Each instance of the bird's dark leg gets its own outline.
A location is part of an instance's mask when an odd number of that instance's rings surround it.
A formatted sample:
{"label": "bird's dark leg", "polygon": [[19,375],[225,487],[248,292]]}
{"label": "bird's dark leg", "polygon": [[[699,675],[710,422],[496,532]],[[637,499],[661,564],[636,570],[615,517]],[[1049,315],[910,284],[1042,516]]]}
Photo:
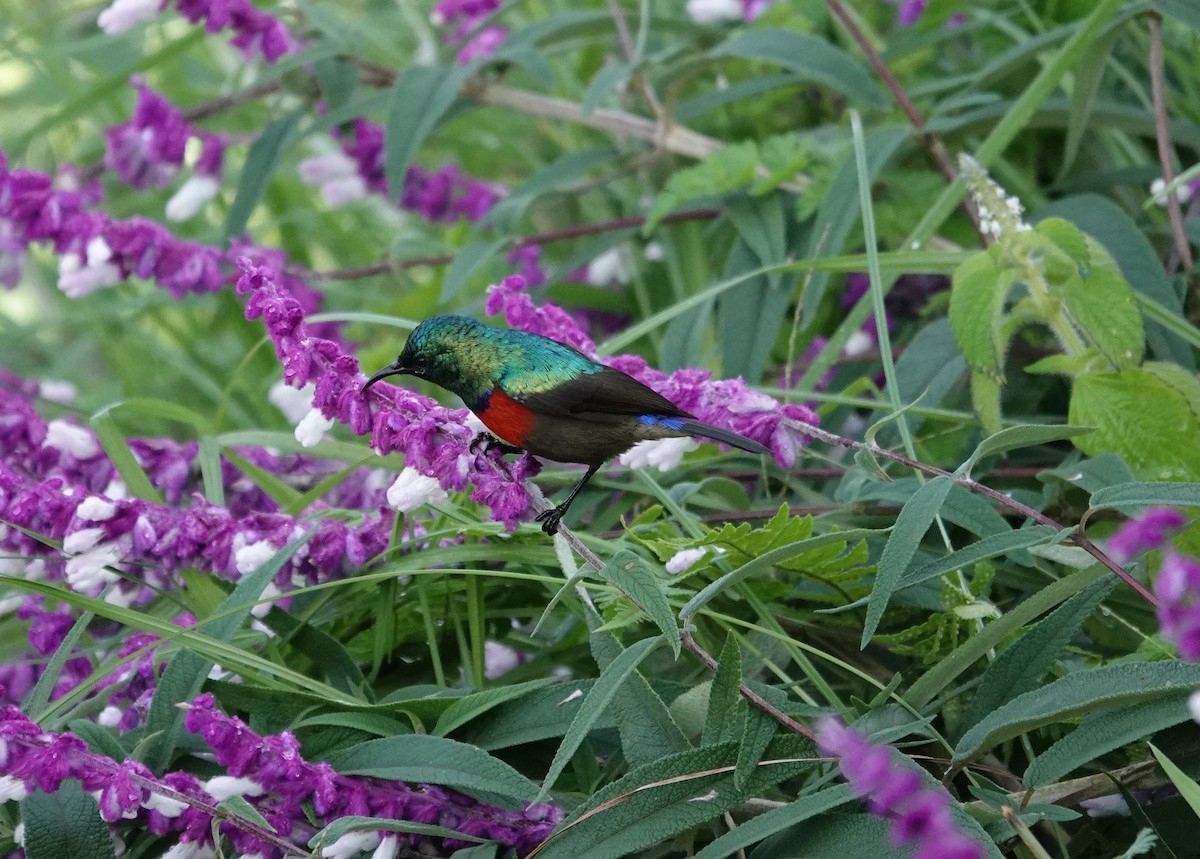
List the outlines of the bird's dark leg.
{"label": "bird's dark leg", "polygon": [[562,518],[577,495],[599,469],[601,464],[590,465],[582,479],[571,491],[564,501],[554,508],[542,512],[536,516],[535,520],[541,522],[543,531],[551,536],[556,533]]}
{"label": "bird's dark leg", "polygon": [[481,430],[469,444],[468,451],[473,454],[481,452],[486,455],[493,450],[499,450],[502,455],[509,454],[524,453],[523,449],[503,442],[490,433]]}

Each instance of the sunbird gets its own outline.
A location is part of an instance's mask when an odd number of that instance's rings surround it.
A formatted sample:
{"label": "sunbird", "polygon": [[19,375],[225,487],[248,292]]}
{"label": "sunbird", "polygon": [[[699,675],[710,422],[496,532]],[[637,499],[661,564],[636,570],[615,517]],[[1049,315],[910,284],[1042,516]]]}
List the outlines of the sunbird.
{"label": "sunbird", "polygon": [[455,393],[499,440],[489,436],[475,439],[506,454],[526,451],[549,460],[587,465],[587,471],[561,504],[536,516],[546,534],[556,534],[561,519],[580,491],[604,463],[642,441],[691,436],[718,441],[754,454],[770,454],[768,447],[735,432],[701,422],[628,374],[601,364],[566,345],[539,334],[493,327],[463,316],[438,315],[421,322],[413,331],[396,361],[371,376],[360,391],[392,375],[414,375]]}

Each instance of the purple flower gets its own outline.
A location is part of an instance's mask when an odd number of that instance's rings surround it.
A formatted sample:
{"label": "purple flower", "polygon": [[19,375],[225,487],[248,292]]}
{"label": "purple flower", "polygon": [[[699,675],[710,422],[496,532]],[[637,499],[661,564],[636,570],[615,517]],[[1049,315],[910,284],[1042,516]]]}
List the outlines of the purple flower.
{"label": "purple flower", "polygon": [[192,132],[181,113],[171,106],[164,97],[153,91],[138,77],[131,82],[139,92],[133,117],[127,122],[110,128],[105,132],[106,142],[105,165],[135,189],[165,186],[183,163],[185,145]]}
{"label": "purple flower", "polygon": [[1167,552],[1154,583],[1154,592],[1161,602],[1157,611],[1159,623],[1164,636],[1177,644],[1180,654],[1184,659],[1195,660],[1200,659],[1200,561],[1171,552]]}
{"label": "purple flower", "polygon": [[227,27],[234,29],[234,36],[230,43],[240,49],[247,60],[253,59],[255,53],[261,53],[267,62],[273,63],[283,55],[299,50],[300,44],[279,20],[257,9],[250,0],[176,0],[176,6],[180,14],[193,23],[204,22],[208,32],[215,33]]}
{"label": "purple flower", "polygon": [[467,41],[459,51],[456,60],[459,64],[468,64],[474,61],[490,58],[508,36],[508,29],[490,26],[485,27]]}
{"label": "purple flower", "polygon": [[1159,507],[1149,509],[1140,516],[1123,523],[1109,540],[1108,551],[1111,557],[1120,564],[1125,564],[1144,551],[1160,548],[1164,543],[1167,536],[1167,532],[1177,530],[1186,524],[1186,520],[1180,512],[1170,508]]}
{"label": "purple flower", "polygon": [[897,21],[901,26],[908,27],[916,23],[923,13],[928,0],[900,0],[897,16]]}
{"label": "purple flower", "polygon": [[817,747],[823,754],[836,757],[839,769],[855,794],[866,801],[870,813],[889,819],[892,824],[891,838],[897,846],[912,846],[914,859],[981,859],[985,855],[982,847],[959,830],[950,812],[950,799],[944,791],[927,787],[918,773],[899,765],[896,752],[888,746],[873,745],[867,737],[833,717],[825,716],[817,724]]}
{"label": "purple flower", "polygon": [[541,250],[540,245],[532,244],[518,246],[507,255],[508,262],[518,265],[518,274],[524,281],[526,287],[531,288],[544,284],[547,279],[547,274],[540,264]]}

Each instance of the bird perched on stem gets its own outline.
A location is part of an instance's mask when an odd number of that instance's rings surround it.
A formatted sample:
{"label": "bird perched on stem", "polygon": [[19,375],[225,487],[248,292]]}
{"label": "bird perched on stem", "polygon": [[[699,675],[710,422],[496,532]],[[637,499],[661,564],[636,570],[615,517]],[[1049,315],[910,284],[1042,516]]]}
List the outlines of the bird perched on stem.
{"label": "bird perched on stem", "polygon": [[561,504],[536,516],[546,534],[554,534],[571,503],[602,464],[642,441],[691,436],[717,441],[757,454],[771,453],[764,445],[734,432],[701,422],[628,374],[599,363],[568,346],[534,333],[492,327],[463,316],[441,315],[427,319],[414,329],[397,360],[371,376],[361,391],[392,375],[411,375],[428,380],[458,395],[499,440],[488,436],[474,440],[507,454],[525,451],[550,460],[588,465],[586,473]]}

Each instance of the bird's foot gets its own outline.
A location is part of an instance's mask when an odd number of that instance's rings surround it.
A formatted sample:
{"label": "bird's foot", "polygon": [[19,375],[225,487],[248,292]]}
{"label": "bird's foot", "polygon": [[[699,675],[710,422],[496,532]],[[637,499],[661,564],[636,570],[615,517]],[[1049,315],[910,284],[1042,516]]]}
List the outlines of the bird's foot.
{"label": "bird's foot", "polygon": [[472,454],[482,453],[486,456],[494,450],[498,450],[502,455],[509,454],[522,453],[522,449],[505,443],[490,433],[481,430],[468,445],[468,451]]}
{"label": "bird's foot", "polygon": [[542,523],[542,530],[549,535],[553,535],[557,533],[562,518],[566,511],[564,506],[560,505],[543,511],[536,516],[534,520]]}

